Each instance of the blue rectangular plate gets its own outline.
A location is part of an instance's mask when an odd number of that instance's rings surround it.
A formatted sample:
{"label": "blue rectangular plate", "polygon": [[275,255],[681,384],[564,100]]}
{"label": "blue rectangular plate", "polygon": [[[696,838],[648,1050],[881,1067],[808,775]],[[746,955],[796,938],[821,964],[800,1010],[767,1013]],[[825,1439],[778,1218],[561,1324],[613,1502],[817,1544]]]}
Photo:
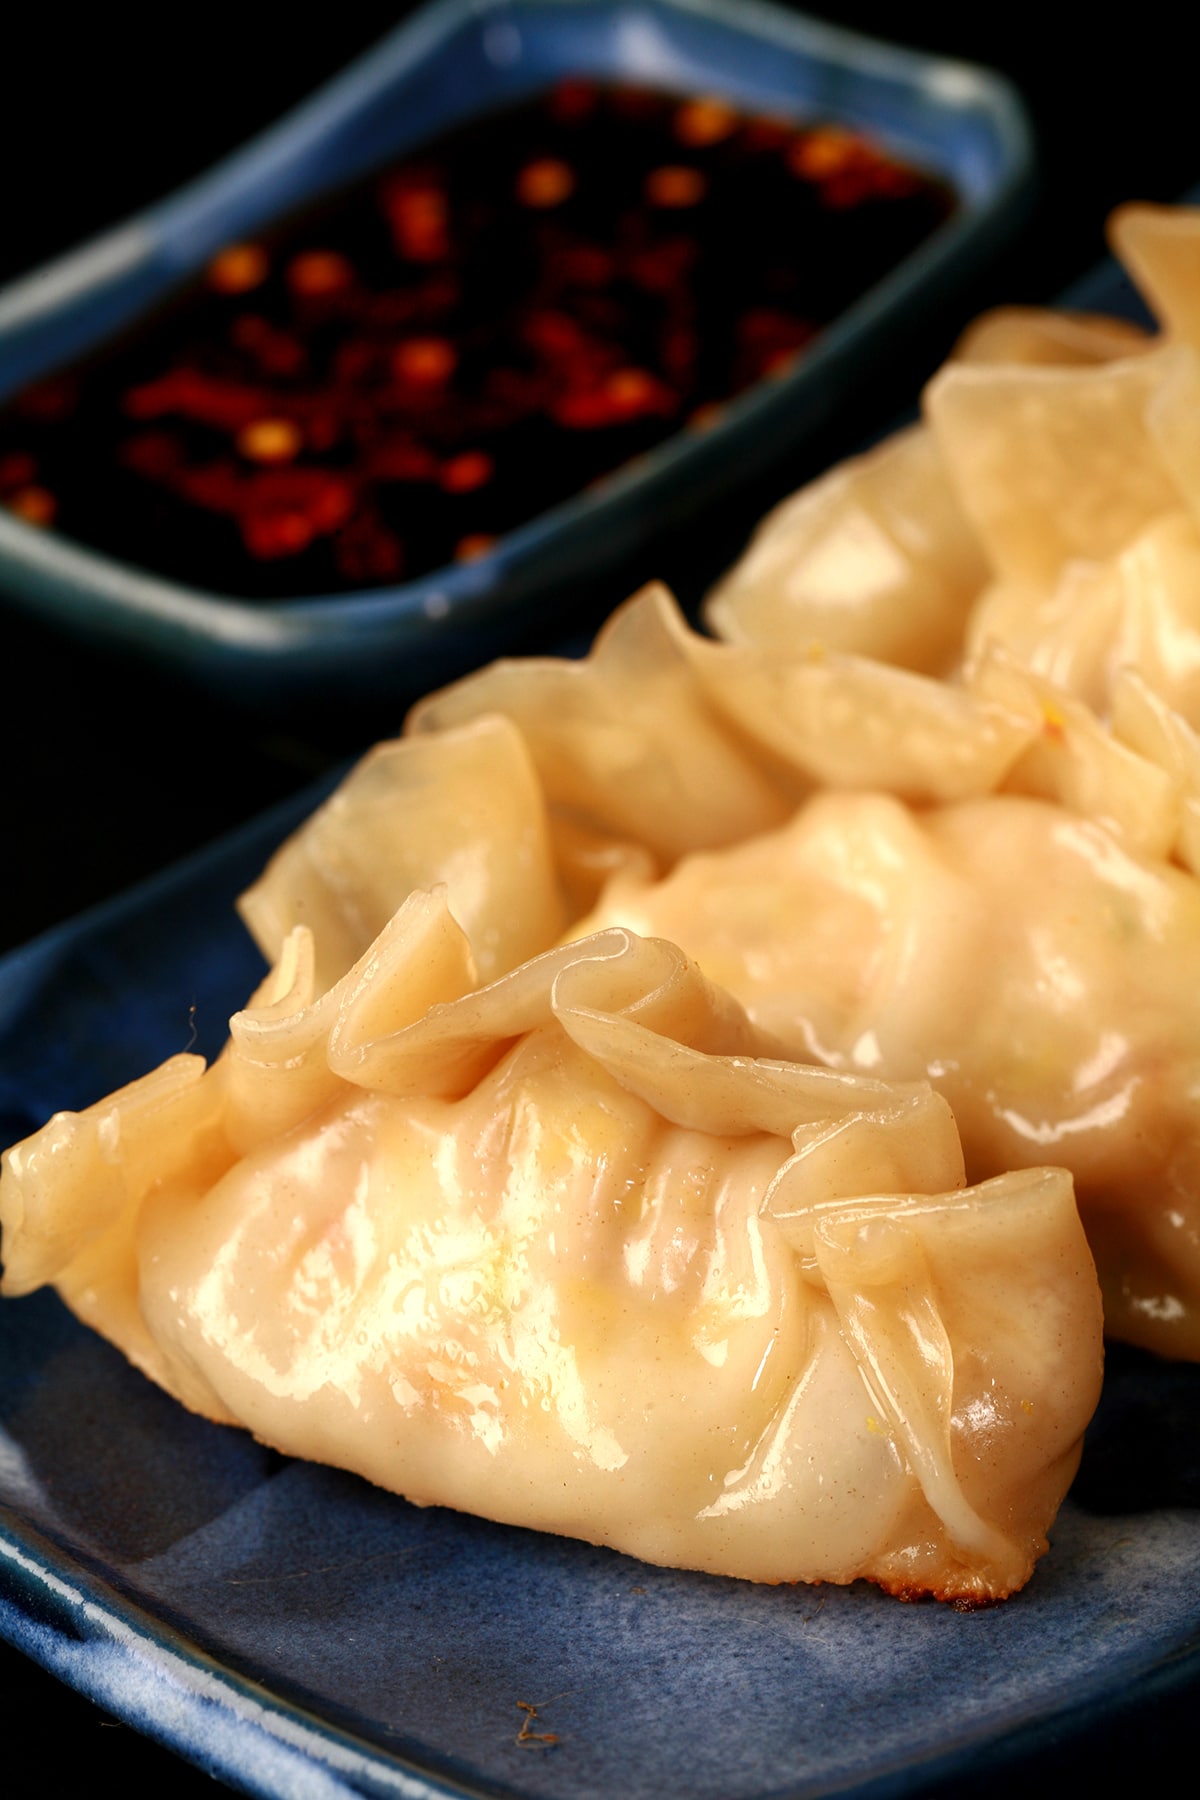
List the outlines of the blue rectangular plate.
{"label": "blue rectangular plate", "polygon": [[[52,1294],[0,1305],[0,1633],[103,1705],[209,1770],[256,1794],[492,1794],[642,1800],[677,1791],[727,1800],[918,1791],[933,1779],[1032,1755],[1146,1700],[1200,1682],[1200,1450],[1200,1369],[1115,1355],[1079,1479],[1030,1588],[1001,1607],[973,1614],[904,1605],[869,1588],[767,1588],[642,1565],[609,1551],[407,1504],[340,1473],[284,1460],[238,1432],[192,1418],[70,1317]],[[79,1107],[191,1043],[211,1055],[261,969],[231,905],[280,838],[319,797],[311,793],[136,892],[44,937],[0,963],[0,1142],[24,1135],[58,1106]]]}

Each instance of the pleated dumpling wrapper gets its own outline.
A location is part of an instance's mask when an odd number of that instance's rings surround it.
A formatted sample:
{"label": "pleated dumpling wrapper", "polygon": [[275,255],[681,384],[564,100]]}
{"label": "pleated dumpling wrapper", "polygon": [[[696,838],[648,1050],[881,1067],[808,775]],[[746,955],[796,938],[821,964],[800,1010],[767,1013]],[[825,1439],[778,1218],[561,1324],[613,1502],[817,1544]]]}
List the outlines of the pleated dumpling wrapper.
{"label": "pleated dumpling wrapper", "polygon": [[[1165,1354],[1200,1358],[1200,748],[1186,724],[1132,673],[1121,676],[1112,722],[996,652],[956,686],[853,656],[794,654],[716,643],[690,631],[663,590],[647,590],[613,618],[588,659],[501,662],[420,704],[405,739],[379,748],[278,854],[242,904],[269,960],[295,922],[313,926],[322,983],[337,980],[412,886],[448,883],[451,910],[492,967],[514,952],[511,894],[523,886],[543,944],[612,924],[677,941],[795,1057],[888,1080],[929,1079],[956,1107],[972,1181],[1046,1161],[1070,1168],[1103,1279],[1109,1332]],[[511,804],[474,807],[495,785]]]}
{"label": "pleated dumpling wrapper", "polygon": [[1015,308],[988,315],[973,326],[922,396],[923,421],[819,479],[777,507],[709,597],[706,618],[728,642],[794,652],[818,644],[951,678],[995,642],[1107,716],[1121,672],[1132,669],[1193,728],[1200,726],[1200,308],[1200,209],[1134,205],[1118,210],[1109,224],[1113,246],[1161,323],[1157,334],[1102,317]]}
{"label": "pleated dumpling wrapper", "polygon": [[1072,1475],[1100,1383],[1099,1293],[1066,1173],[1033,1169],[968,1189],[950,1109],[924,1085],[898,1088],[790,1064],[674,946],[615,930],[542,956],[479,988],[470,949],[439,891],[414,893],[343,980],[317,995],[308,932],[299,927],[213,1067],[183,1056],[81,1115],[60,1115],[6,1157],[0,1192],[8,1292],[52,1281],[72,1307],[185,1404],[291,1453],[349,1468],[406,1496],[612,1546],[647,1560],[771,1582],[873,1580],[892,1592],[977,1603],[1008,1595],[1027,1580]]}

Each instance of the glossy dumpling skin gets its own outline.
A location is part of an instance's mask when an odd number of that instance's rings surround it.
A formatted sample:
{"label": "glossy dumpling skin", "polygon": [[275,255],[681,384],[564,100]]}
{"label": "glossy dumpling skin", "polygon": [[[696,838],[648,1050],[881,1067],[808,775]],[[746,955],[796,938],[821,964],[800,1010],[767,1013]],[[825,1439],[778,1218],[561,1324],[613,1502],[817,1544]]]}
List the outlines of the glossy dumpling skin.
{"label": "glossy dumpling skin", "polygon": [[[365,891],[378,911],[401,904],[410,878],[446,884],[450,908],[491,968],[512,951],[511,892],[523,879],[537,930],[575,937],[611,924],[677,940],[795,1056],[899,1080],[930,1079],[960,1112],[972,1180],[1051,1161],[1072,1170],[1103,1273],[1110,1333],[1169,1355],[1200,1356],[1200,1146],[1195,1099],[1195,970],[1200,947],[1200,738],[1133,670],[1116,677],[1112,721],[998,649],[980,658],[958,687],[856,657],[770,654],[693,634],[663,589],[650,589],[615,615],[586,661],[501,662],[420,704],[405,737],[371,762],[280,851],[243,903],[265,955],[276,957],[293,923],[313,925],[324,980],[337,978],[368,943],[360,887],[345,877],[356,856],[369,861]],[[457,798],[463,771],[517,765],[514,744],[523,745],[522,811],[510,807],[501,836]],[[401,880],[379,843],[403,843]],[[427,777],[442,756],[450,776],[433,788]],[[534,845],[519,868],[510,850]]]}
{"label": "glossy dumpling skin", "polygon": [[927,1087],[895,1088],[764,1057],[772,1043],[673,946],[615,930],[536,959],[484,989],[441,895],[416,894],[341,984],[317,996],[304,930],[231,1032],[230,1048],[211,1070],[184,1057],[87,1114],[61,1117],[7,1156],[0,1188],[8,1292],[53,1280],[70,1304],[190,1406],[288,1451],[350,1468],[411,1498],[603,1543],[655,1561],[768,1581],[873,1579],[892,1591],[975,1601],[1003,1596],[1026,1581],[1075,1466],[1100,1379],[1100,1300],[1067,1175],[1040,1169],[967,1190],[950,1110]]}
{"label": "glossy dumpling skin", "polygon": [[916,813],[889,795],[826,795],[812,800],[788,827],[724,852],[686,859],[657,884],[619,877],[581,931],[615,923],[675,938],[795,1054],[891,1080],[929,1079],[951,1102],[961,1133],[971,1178],[1045,1160],[1070,1167],[1099,1267],[1110,1333],[1167,1354],[1200,1357],[1200,933],[1200,889],[1190,872],[1133,857],[1102,825],[1035,798],[1005,794]]}
{"label": "glossy dumpling skin", "polygon": [[705,616],[712,631],[725,641],[791,652],[813,644],[874,657],[905,667],[938,674],[952,667],[960,655],[964,622],[990,570],[957,499],[930,431],[914,426],[838,467],[781,503],[758,526],[747,550],[706,599]]}
{"label": "glossy dumpling skin", "polygon": [[775,508],[707,600],[706,617],[716,635],[734,644],[794,653],[815,644],[958,680],[987,645],[998,643],[1107,716],[1114,708],[1116,680],[1131,667],[1194,728],[1200,724],[1200,618],[1196,598],[1200,501],[1200,258],[1200,210],[1133,205],[1110,220],[1111,244],[1162,326],[1154,334],[1102,316],[1012,308],[986,315],[972,326],[922,396],[922,421],[828,473]]}

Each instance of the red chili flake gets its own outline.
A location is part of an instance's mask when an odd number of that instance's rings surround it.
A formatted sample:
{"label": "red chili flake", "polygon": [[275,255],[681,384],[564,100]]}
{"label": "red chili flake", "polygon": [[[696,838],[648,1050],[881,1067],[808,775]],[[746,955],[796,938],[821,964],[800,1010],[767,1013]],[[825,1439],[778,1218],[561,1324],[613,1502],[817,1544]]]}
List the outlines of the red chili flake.
{"label": "red chili flake", "polygon": [[585,351],[589,343],[588,335],[576,319],[567,313],[553,309],[539,309],[528,314],[522,323],[521,330],[522,339],[541,356],[553,361],[571,360]]}
{"label": "red chili flake", "polygon": [[57,500],[50,490],[40,485],[30,485],[6,497],[3,503],[7,508],[28,523],[40,527],[50,526],[57,512]]}
{"label": "red chili flake", "polygon": [[132,418],[147,419],[175,415],[234,433],[263,413],[264,397],[260,389],[239,383],[222,381],[185,366],[170,370],[158,379],[128,390],[123,397],[123,409]]}
{"label": "red chili flake", "polygon": [[32,455],[17,451],[0,458],[0,493],[33,483],[37,473],[37,460]]}
{"label": "red chili flake", "polygon": [[452,343],[444,337],[422,337],[410,339],[398,345],[392,353],[392,367],[395,374],[403,381],[426,387],[442,386],[451,378],[457,365],[457,353]]}
{"label": "red chili flake", "polygon": [[516,185],[517,199],[525,206],[542,210],[549,210],[563,203],[576,188],[576,176],[570,165],[560,159],[547,157],[538,159],[525,165],[518,174]]}
{"label": "red chili flake", "polygon": [[739,117],[735,109],[722,99],[715,97],[703,97],[683,104],[676,111],[673,122],[674,135],[683,143],[693,147],[707,146],[725,139],[737,128]]}
{"label": "red chili flake", "polygon": [[282,469],[257,472],[242,483],[238,496],[239,526],[250,553],[267,560],[295,554],[307,547],[315,537],[336,532],[353,513],[353,495],[347,483],[316,469]]}
{"label": "red chili flake", "polygon": [[464,452],[452,458],[443,465],[440,478],[442,487],[449,493],[464,493],[476,490],[489,482],[494,472],[494,460],[485,452],[476,450]]}
{"label": "red chili flake", "polygon": [[787,163],[793,173],[808,181],[821,182],[862,160],[863,140],[854,133],[840,126],[824,126],[798,133],[788,153]]}
{"label": "red chili flake", "polygon": [[253,420],[242,428],[236,439],[236,447],[240,455],[250,461],[271,464],[291,462],[303,448],[303,435],[295,422],[289,418],[269,417]]}
{"label": "red chili flake", "polygon": [[300,553],[308,547],[315,534],[314,527],[304,513],[296,511],[251,512],[239,520],[243,541],[250,554],[261,560],[276,560]]}
{"label": "red chili flake", "polygon": [[567,429],[588,430],[609,425],[614,422],[613,408],[601,388],[574,389],[557,397],[549,406],[550,416],[560,425]]}
{"label": "red chili flake", "polygon": [[685,165],[663,165],[649,172],[644,181],[644,194],[649,204],[666,209],[683,209],[699,204],[707,190],[707,179],[701,171]]}
{"label": "red chili flake", "polygon": [[321,470],[308,467],[292,467],[257,471],[243,478],[243,502],[250,507],[293,509],[307,511],[320,506],[328,490],[333,489],[343,496],[343,506],[349,502],[349,491],[345,483]]}
{"label": "red chili flake", "polygon": [[550,382],[556,390],[564,386],[576,390],[596,388],[620,365],[626,352],[621,344],[619,324],[614,332],[602,319],[597,331],[589,331],[564,315],[540,314],[539,327],[532,340]]}
{"label": "red chili flake", "polygon": [[243,314],[234,320],[231,330],[231,340],[238,348],[247,352],[265,374],[285,377],[298,373],[308,361],[304,347],[296,337],[273,326],[269,321],[257,314]]}
{"label": "red chili flake", "polygon": [[330,477],[315,489],[306,510],[309,519],[318,533],[324,535],[337,531],[346,521],[353,509],[353,496],[348,484]]}
{"label": "red chili flake", "polygon": [[448,208],[444,192],[427,178],[415,181],[410,174],[386,184],[382,196],[397,252],[410,261],[427,263],[443,260],[449,253]]}
{"label": "red chili flake", "polygon": [[649,411],[674,410],[678,400],[672,391],[642,368],[625,367],[615,372],[606,383],[605,392],[611,403],[627,416]]}
{"label": "red chili flake", "polygon": [[239,243],[224,247],[209,264],[208,283],[219,292],[230,294],[247,292],[261,285],[269,271],[268,257],[262,246],[255,243]]}
{"label": "red chili flake", "polygon": [[354,270],[347,258],[337,252],[319,249],[301,252],[290,261],[286,273],[288,285],[294,293],[307,297],[320,297],[343,291],[354,283]]}
{"label": "red chili flake", "polygon": [[600,387],[590,387],[566,393],[556,400],[551,409],[553,417],[563,426],[574,429],[593,429],[621,423],[651,413],[670,414],[677,410],[680,401],[673,391],[644,370],[629,367],[616,370]]}

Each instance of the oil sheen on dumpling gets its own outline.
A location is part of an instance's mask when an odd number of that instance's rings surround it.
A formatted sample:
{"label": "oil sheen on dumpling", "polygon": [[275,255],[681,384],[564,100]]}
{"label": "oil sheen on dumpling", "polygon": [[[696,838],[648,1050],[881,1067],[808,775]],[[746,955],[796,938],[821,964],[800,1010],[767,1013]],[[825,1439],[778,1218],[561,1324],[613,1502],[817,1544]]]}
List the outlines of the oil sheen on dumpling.
{"label": "oil sheen on dumpling", "polygon": [[687,859],[658,884],[618,878],[580,932],[615,923],[673,938],[794,1053],[891,1080],[930,1079],[952,1103],[972,1178],[1045,1160],[1070,1167],[1099,1266],[1109,1332],[1168,1354],[1200,1357],[1200,1054],[1195,997],[1200,981],[1200,886],[1185,870],[1135,859],[1103,825],[1037,799],[1004,794],[915,813],[889,795],[824,795],[811,801],[788,827],[731,850]]}
{"label": "oil sheen on dumpling", "polygon": [[[498,663],[421,703],[395,756],[457,757],[459,733],[503,720],[527,743],[540,822],[573,936],[610,923],[676,939],[796,1054],[898,1080],[930,1079],[959,1109],[973,1180],[1049,1160],[1072,1170],[1103,1272],[1110,1332],[1166,1354],[1200,1357],[1200,1114],[1196,1106],[1194,970],[1200,953],[1200,741],[1180,714],[1132,669],[1113,672],[1111,721],[995,646],[955,685],[853,656],[794,654],[713,642],[691,632],[663,589],[647,589],[614,617],[587,660]],[[504,911],[505,888],[486,898],[488,854],[471,857],[475,827],[445,822],[424,878],[449,880],[451,909],[475,938],[481,922]],[[298,859],[319,860],[320,814],[264,876],[278,932],[309,916],[288,872]],[[393,792],[397,834],[408,809],[406,777]],[[624,716],[635,720],[627,762],[619,757]],[[471,870],[469,910],[454,890]],[[259,939],[272,957],[282,937]]]}
{"label": "oil sheen on dumpling", "polygon": [[[1167,1354],[1200,1356],[1200,1145],[1192,974],[1200,954],[1200,750],[1186,721],[1138,674],[1114,671],[1111,725],[1052,682],[993,647],[956,687],[853,657],[791,655],[705,641],[690,632],[661,591],[639,596],[613,626],[645,641],[651,663],[670,652],[691,677],[691,700],[736,728],[734,753],[811,796],[792,825],[746,830],[739,844],[695,844],[690,857],[615,860],[605,898],[571,928],[576,933],[615,923],[676,939],[798,1054],[896,1079],[932,1079],[958,1111],[973,1179],[1047,1159],[1072,1169],[1103,1272],[1110,1332]],[[508,711],[521,726],[538,715],[552,671],[513,664],[472,677],[416,709],[417,734],[461,730],[478,709]],[[607,823],[579,783],[589,760],[564,692],[554,712],[554,783]],[[572,667],[571,686],[586,691],[592,660]],[[688,739],[678,732],[662,755],[685,760]],[[863,789],[859,800],[818,789]]]}
{"label": "oil sheen on dumpling", "polygon": [[924,1085],[898,1089],[763,1057],[772,1043],[673,946],[616,930],[546,955],[483,989],[442,892],[409,898],[366,957],[332,990],[316,994],[308,932],[300,928],[211,1071],[184,1057],[81,1116],[63,1115],[7,1156],[0,1191],[8,1292],[53,1280],[69,1303],[188,1405],[290,1452],[345,1466],[408,1496],[613,1546],[650,1560],[768,1581],[873,1579],[894,1592],[975,1601],[1006,1595],[1027,1579],[1073,1471],[1100,1380],[1100,1309],[1094,1274],[1065,1173],[1035,1169],[967,1190],[950,1110]]}

